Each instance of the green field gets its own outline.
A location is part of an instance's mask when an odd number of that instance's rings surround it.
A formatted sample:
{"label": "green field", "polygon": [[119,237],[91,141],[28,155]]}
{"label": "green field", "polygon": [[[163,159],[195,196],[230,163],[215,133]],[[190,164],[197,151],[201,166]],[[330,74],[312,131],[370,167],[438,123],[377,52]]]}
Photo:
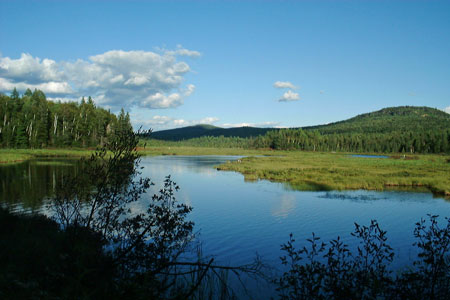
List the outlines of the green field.
{"label": "green field", "polygon": [[[248,156],[243,159],[218,166],[218,170],[236,171],[242,173],[246,180],[252,180],[265,179],[278,182],[284,182],[294,189],[301,190],[334,190],[365,189],[374,190],[399,189],[421,187],[429,190],[436,194],[450,196],[450,156],[440,155],[410,155],[405,157],[392,155],[388,158],[364,158],[352,157],[347,153],[334,153],[295,151],[251,150],[232,148],[173,147],[165,146],[140,148],[139,151],[144,155],[237,155]],[[0,163],[13,163],[39,157],[80,157],[90,155],[93,150],[65,149],[40,149],[34,150],[0,149]]]}

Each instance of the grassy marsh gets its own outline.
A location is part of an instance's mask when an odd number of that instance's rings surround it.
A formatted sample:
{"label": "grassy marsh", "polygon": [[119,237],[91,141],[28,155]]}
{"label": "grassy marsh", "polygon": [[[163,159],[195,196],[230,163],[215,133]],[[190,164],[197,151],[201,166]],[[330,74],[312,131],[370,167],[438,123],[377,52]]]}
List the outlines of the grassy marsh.
{"label": "grassy marsh", "polygon": [[82,149],[0,149],[0,164],[7,164],[16,163],[35,158],[46,157],[81,157],[90,155],[92,152],[92,150]]}
{"label": "grassy marsh", "polygon": [[[251,150],[236,148],[218,148],[166,146],[153,146],[138,149],[144,155],[237,155],[248,156],[240,160],[220,165],[218,170],[236,171],[242,173],[246,180],[252,180],[265,179],[278,182],[287,182],[292,189],[303,190],[337,190],[360,189],[376,190],[395,189],[403,189],[407,187],[419,187],[426,188],[437,194],[450,196],[450,157],[443,155],[409,155],[405,158],[401,155],[390,155],[390,158],[371,158],[353,157],[346,153],[336,153],[293,151]],[[0,149],[0,163],[14,163],[34,158],[45,157],[79,157],[91,155],[92,150],[80,149]]]}
{"label": "grassy marsh", "polygon": [[413,159],[404,159],[400,156],[387,158],[369,158],[353,157],[345,153],[325,153],[292,151],[294,152],[283,152],[282,156],[247,157],[237,161],[218,166],[219,170],[237,171],[243,174],[247,180],[265,179],[278,182],[286,182],[295,189],[304,190],[341,190],[358,189],[379,190],[408,187],[427,187],[432,193],[450,196],[450,164],[447,156],[435,155],[421,155],[413,156]]}

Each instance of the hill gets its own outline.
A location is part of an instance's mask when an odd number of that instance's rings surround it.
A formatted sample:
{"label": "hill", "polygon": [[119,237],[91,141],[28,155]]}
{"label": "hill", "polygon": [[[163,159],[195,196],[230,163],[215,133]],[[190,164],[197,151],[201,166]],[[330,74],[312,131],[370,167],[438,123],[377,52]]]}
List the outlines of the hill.
{"label": "hill", "polygon": [[200,124],[200,125],[191,126],[180,128],[153,132],[150,137],[154,139],[164,140],[177,141],[201,137],[206,136],[213,136],[217,137],[221,136],[228,137],[243,137],[241,138],[253,137],[263,135],[270,130],[275,130],[272,128],[266,128],[246,127],[224,128],[218,127],[211,125]]}
{"label": "hill", "polygon": [[[382,134],[405,131],[412,132],[437,131],[446,130],[450,128],[450,114],[437,109],[428,107],[402,106],[396,107],[385,108],[378,111],[362,114],[349,119],[328,124],[304,127],[301,128],[306,131],[317,130],[323,135],[332,134],[342,134],[357,133],[366,134],[377,133]],[[265,134],[269,131],[275,131],[280,129],[274,128],[242,127],[230,128],[223,128],[210,125],[197,125],[180,128],[153,132],[151,136],[153,139],[177,141],[206,136],[242,137],[243,138],[260,136]]]}
{"label": "hill", "polygon": [[418,132],[440,130],[445,130],[450,128],[450,114],[434,108],[426,107],[402,106],[386,108],[374,112],[362,114],[346,120],[323,125],[304,127],[301,129],[308,130],[317,130],[322,134],[326,134],[361,133],[365,134],[372,133],[388,133],[402,131],[409,131]]}

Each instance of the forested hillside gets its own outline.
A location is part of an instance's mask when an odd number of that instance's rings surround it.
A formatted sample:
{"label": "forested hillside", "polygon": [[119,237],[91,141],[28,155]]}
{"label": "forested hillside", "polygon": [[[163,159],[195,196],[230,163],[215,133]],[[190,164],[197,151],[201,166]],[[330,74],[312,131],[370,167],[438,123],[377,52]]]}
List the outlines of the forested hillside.
{"label": "forested hillside", "polygon": [[[178,140],[180,145],[214,147],[267,148],[285,150],[330,151],[365,152],[404,153],[450,153],[450,114],[436,109],[425,107],[406,107],[397,107],[387,108],[374,112],[360,115],[344,121],[324,125],[300,128],[283,129],[253,128],[247,132],[247,136],[232,134],[244,128],[236,128],[224,129],[215,127],[203,129],[194,126],[164,131],[153,133],[152,138],[171,140]],[[190,132],[195,128],[203,133],[201,137],[192,139],[190,134],[183,135],[184,132]],[[228,135],[215,135],[219,132],[228,130]],[[170,132],[179,134],[176,138],[166,135]],[[255,129],[265,130],[259,132]]]}
{"label": "forested hillside", "polygon": [[374,112],[363,114],[357,116],[343,121],[317,126],[303,127],[304,130],[312,130],[317,129],[321,134],[362,133],[366,134],[377,133],[386,133],[402,131],[428,131],[445,130],[450,128],[450,114],[440,110],[428,107],[401,106],[403,107],[395,107],[385,108]]}
{"label": "forested hillside", "polygon": [[44,93],[38,89],[33,92],[28,89],[21,97],[15,88],[10,96],[0,95],[0,146],[6,148],[31,148],[54,147],[90,147],[104,144],[107,139],[119,130],[132,130],[129,115],[122,110],[118,117],[106,110],[96,106],[90,96],[87,101],[83,98],[80,103],[72,102],[65,103],[48,101]]}
{"label": "forested hillside", "polygon": [[262,128],[243,126],[245,127],[226,128],[216,127],[216,126],[200,124],[201,125],[190,126],[181,128],[165,130],[153,132],[151,136],[153,139],[173,141],[177,141],[186,140],[194,138],[204,137],[208,136],[215,137],[223,136],[224,137],[238,137],[242,138],[255,137],[266,133],[271,130],[276,130],[272,128]]}
{"label": "forested hillside", "polygon": [[277,132],[273,131],[257,138],[254,142],[254,147],[269,147],[275,149],[296,149],[305,150],[363,152],[383,152],[436,153],[450,153],[450,114],[439,110],[427,107],[406,107],[398,107],[386,108],[378,111],[357,116],[347,120],[326,125],[311,127],[306,127],[302,129],[285,129]]}

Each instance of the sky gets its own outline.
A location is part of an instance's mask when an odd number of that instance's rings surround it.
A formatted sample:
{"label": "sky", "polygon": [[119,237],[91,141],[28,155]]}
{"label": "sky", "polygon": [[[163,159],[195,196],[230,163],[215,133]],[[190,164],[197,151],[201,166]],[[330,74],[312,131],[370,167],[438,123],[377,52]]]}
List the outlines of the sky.
{"label": "sky", "polygon": [[387,107],[408,105],[433,107],[450,112],[450,1],[79,1],[17,1],[0,0],[0,92],[9,95],[15,86],[22,94],[27,88],[43,90],[51,101],[80,101],[82,96],[91,96],[97,105],[117,112],[122,108],[129,112],[134,126],[157,130],[187,126],[201,123],[219,126],[297,127],[330,123]]}

